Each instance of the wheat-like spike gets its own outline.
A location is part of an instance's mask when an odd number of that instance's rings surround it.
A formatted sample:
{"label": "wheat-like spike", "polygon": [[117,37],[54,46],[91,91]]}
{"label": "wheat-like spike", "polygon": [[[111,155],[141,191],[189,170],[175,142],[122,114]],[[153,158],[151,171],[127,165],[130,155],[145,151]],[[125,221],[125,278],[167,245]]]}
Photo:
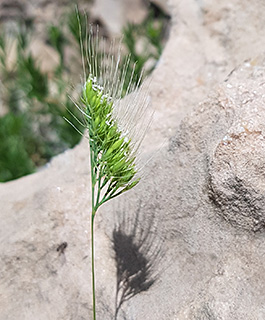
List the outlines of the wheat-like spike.
{"label": "wheat-like spike", "polygon": [[[144,90],[140,85],[143,75],[142,73],[137,83],[133,83],[135,66],[129,76],[130,56],[124,59],[121,53],[121,42],[117,45],[114,40],[109,47],[99,36],[99,29],[97,28],[94,36],[92,25],[86,33],[85,47],[82,41],[80,28],[80,44],[84,74],[84,83],[80,105],[72,100],[80,112],[83,122],[76,120],[87,127],[90,153],[92,196],[91,231],[92,275],[93,311],[93,319],[96,320],[95,276],[94,265],[94,218],[99,207],[106,202],[135,187],[140,180],[139,171],[139,148],[146,132],[146,128],[149,123],[147,109],[149,100]],[[125,81],[129,78],[128,88],[124,89]],[[80,26],[80,19],[77,13],[78,22]],[[85,60],[88,65],[86,69]],[[125,91],[126,96],[122,98]],[[72,124],[73,128],[78,129]],[[87,69],[89,74],[85,73]]]}

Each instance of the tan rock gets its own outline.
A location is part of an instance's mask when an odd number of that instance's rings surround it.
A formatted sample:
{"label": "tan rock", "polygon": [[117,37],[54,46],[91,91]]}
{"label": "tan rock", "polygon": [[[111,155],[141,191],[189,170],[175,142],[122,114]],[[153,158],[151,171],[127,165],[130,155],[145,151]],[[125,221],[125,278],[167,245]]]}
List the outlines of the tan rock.
{"label": "tan rock", "polygon": [[55,68],[59,66],[60,62],[60,58],[58,53],[50,46],[44,44],[42,40],[38,39],[34,39],[30,44],[30,45],[29,49],[33,56],[36,60],[42,72],[47,73],[54,72]]}
{"label": "tan rock", "polygon": [[[265,275],[263,227],[264,217],[263,157],[264,153],[263,132],[265,65],[264,58],[253,60],[263,50],[265,41],[261,35],[264,24],[263,3],[258,1],[249,8],[249,1],[185,1],[170,0],[173,23],[169,40],[153,75],[151,90],[152,107],[156,113],[145,143],[145,158],[150,159],[149,149],[153,157],[146,166],[144,178],[137,188],[103,207],[96,218],[96,260],[98,311],[98,319],[114,319],[117,268],[113,249],[116,239],[123,239],[124,248],[136,255],[135,266],[142,262],[134,275],[143,281],[128,289],[141,291],[122,304],[117,319],[225,319],[264,319]],[[87,141],[83,140],[79,146],[57,157],[42,171],[15,181],[0,185],[1,209],[0,240],[0,319],[44,319],[88,319],[91,315],[90,263],[89,245],[90,185]],[[235,173],[242,182],[239,187],[227,182],[227,176],[235,182]],[[172,135],[169,145],[159,149],[163,141]],[[239,64],[239,68],[227,78],[227,74]],[[237,200],[241,211],[237,211],[233,199]],[[252,63],[244,65],[245,58],[251,58]],[[122,235],[118,237],[119,226],[123,226]],[[152,284],[148,287],[141,287],[142,283]],[[147,236],[143,236],[143,230],[148,230]],[[261,230],[257,233],[252,232],[257,228]],[[244,200],[246,194],[250,201]]]}
{"label": "tan rock", "polygon": [[114,36],[120,36],[122,29],[126,24],[131,23],[139,23],[143,20],[147,13],[147,11],[141,0],[136,0],[132,1],[128,0],[111,0],[107,1],[103,0],[96,0],[92,8],[92,16],[96,19],[100,20],[107,28],[110,33]]}

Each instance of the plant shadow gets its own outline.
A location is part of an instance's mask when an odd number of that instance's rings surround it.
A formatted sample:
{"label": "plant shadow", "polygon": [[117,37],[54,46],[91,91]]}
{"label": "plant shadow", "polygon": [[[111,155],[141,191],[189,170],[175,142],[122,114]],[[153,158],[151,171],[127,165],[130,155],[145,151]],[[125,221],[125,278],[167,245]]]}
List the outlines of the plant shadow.
{"label": "plant shadow", "polygon": [[135,213],[133,214],[125,212],[128,210],[122,210],[119,215],[123,218],[116,223],[112,236],[113,249],[115,256],[117,281],[116,285],[115,308],[115,312],[114,319],[117,320],[119,311],[124,303],[139,293],[147,291],[158,279],[159,273],[156,268],[164,256],[162,248],[163,241],[158,236],[154,229],[155,215],[153,214],[146,219],[146,216],[141,214],[141,202],[140,202]]}

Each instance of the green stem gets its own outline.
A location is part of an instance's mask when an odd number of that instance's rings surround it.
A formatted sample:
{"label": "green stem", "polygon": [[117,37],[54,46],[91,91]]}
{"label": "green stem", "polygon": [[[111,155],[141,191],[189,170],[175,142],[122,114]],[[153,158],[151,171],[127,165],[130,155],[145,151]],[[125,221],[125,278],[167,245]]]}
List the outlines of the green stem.
{"label": "green stem", "polygon": [[96,304],[95,287],[95,274],[94,257],[94,224],[95,212],[92,212],[91,219],[91,255],[92,279],[92,284],[93,302],[93,320],[96,320]]}
{"label": "green stem", "polygon": [[95,273],[94,244],[94,220],[96,212],[95,203],[95,194],[96,175],[95,168],[96,170],[94,163],[95,163],[93,150],[91,144],[90,147],[90,154],[91,174],[92,195],[92,204],[91,225],[91,264],[92,282],[92,286],[93,306],[93,320],[96,320],[96,304],[95,285]]}

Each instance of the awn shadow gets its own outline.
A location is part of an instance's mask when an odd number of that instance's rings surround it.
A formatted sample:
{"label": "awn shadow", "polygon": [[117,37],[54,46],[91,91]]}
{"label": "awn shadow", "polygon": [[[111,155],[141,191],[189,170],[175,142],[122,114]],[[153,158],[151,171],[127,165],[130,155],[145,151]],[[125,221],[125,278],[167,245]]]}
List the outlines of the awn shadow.
{"label": "awn shadow", "polygon": [[155,215],[153,214],[147,218],[141,211],[141,202],[140,202],[136,211],[134,214],[126,212],[128,210],[123,210],[118,214],[123,218],[115,226],[112,236],[113,248],[115,256],[117,280],[116,286],[115,309],[115,314],[114,319],[116,320],[123,303],[140,293],[148,290],[155,282],[158,278],[157,266],[163,257],[163,252],[162,247],[163,241],[158,237],[154,227],[155,225]]}

